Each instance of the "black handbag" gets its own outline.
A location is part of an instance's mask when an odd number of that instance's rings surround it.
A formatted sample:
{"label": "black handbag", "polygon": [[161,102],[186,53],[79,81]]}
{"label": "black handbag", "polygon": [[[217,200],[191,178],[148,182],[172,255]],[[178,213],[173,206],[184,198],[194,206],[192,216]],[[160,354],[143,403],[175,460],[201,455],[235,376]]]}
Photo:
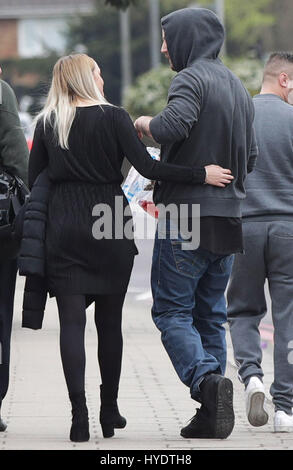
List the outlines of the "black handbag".
{"label": "black handbag", "polygon": [[20,242],[19,237],[15,237],[15,229],[22,212],[24,212],[29,195],[29,190],[21,179],[17,176],[12,175],[6,170],[0,168],[0,257],[9,258],[16,257]]}

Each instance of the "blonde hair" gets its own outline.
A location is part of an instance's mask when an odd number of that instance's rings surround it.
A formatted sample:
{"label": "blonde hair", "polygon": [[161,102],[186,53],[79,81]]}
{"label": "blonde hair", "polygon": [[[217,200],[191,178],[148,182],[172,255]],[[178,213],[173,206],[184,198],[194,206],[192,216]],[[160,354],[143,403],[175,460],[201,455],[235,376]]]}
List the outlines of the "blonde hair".
{"label": "blonde hair", "polygon": [[69,149],[68,142],[69,133],[76,113],[76,102],[77,98],[84,99],[102,104],[109,104],[100,91],[94,79],[93,72],[96,64],[94,60],[86,54],[73,54],[60,58],[54,66],[51,86],[43,110],[35,117],[35,122],[42,120],[45,129],[47,121],[53,126],[55,135],[60,146],[64,149]]}

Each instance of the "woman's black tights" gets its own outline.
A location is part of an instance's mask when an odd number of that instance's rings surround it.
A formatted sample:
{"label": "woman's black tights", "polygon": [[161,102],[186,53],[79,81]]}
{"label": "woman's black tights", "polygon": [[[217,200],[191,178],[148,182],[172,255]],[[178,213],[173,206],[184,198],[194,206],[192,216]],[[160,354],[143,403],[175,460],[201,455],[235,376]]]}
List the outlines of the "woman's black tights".
{"label": "woman's black tights", "polygon": [[[85,388],[85,367],[86,361],[85,348],[86,300],[84,295],[64,295],[56,297],[59,312],[60,328],[60,345],[62,364],[69,394],[81,393]],[[121,325],[122,323],[122,310],[125,294],[117,294],[115,295],[99,295],[95,296],[95,321],[98,337],[98,359],[103,387],[111,393],[117,391],[120,378],[123,342]]]}

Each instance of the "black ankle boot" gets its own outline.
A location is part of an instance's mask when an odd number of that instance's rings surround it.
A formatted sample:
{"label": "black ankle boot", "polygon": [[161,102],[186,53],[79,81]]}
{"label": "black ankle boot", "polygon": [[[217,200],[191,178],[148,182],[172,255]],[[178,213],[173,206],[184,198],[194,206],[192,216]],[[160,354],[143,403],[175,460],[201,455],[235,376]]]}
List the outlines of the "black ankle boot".
{"label": "black ankle boot", "polygon": [[109,392],[101,384],[100,389],[101,404],[100,413],[100,421],[104,438],[111,438],[114,434],[114,429],[117,428],[121,429],[125,427],[127,422],[125,418],[120,415],[117,403],[118,390],[113,393],[113,391]]}
{"label": "black ankle boot", "polygon": [[7,426],[5,422],[1,419],[1,414],[2,398],[0,401],[0,432],[4,432],[6,430]]}
{"label": "black ankle boot", "polygon": [[6,430],[7,426],[5,422],[1,419],[1,415],[0,417],[0,432],[4,432]]}
{"label": "black ankle boot", "polygon": [[74,442],[84,442],[88,441],[90,437],[89,431],[88,410],[86,404],[85,392],[82,392],[77,394],[71,394],[69,395],[72,406],[72,424],[70,432],[70,440]]}

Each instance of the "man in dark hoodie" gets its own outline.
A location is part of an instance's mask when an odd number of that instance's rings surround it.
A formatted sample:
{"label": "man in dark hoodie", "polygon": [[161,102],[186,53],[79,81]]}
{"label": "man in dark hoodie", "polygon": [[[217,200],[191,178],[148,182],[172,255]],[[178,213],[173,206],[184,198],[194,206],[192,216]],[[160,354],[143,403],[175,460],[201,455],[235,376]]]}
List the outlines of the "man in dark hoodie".
{"label": "man in dark hoodie", "polygon": [[[224,30],[217,16],[208,9],[188,8],[173,12],[162,19],[163,43],[161,52],[165,54],[171,66],[177,73],[170,86],[167,107],[154,118],[142,116],[135,123],[138,134],[152,136],[161,146],[161,160],[184,165],[189,164],[203,167],[209,163],[231,169],[234,179],[232,183],[223,188],[200,185],[193,187],[186,185],[161,182],[155,185],[154,202],[165,205],[174,204],[179,208],[183,204],[188,206],[191,226],[193,206],[200,205],[200,246],[196,249],[186,250],[183,246],[184,236],[182,232],[176,237],[172,233],[170,219],[159,221],[154,248],[152,269],[153,319],[162,336],[162,341],[180,378],[190,389],[191,397],[202,404],[200,408],[187,426],[181,430],[181,436],[188,438],[227,438],[234,428],[233,393],[232,381],[224,377],[226,362],[226,344],[224,324],[227,319],[225,291],[231,271],[234,253],[243,251],[241,212],[241,201],[245,198],[244,179],[255,165],[257,150],[253,128],[254,108],[251,98],[239,79],[223,65],[218,56],[224,40]],[[162,222],[167,234],[164,240],[160,235]]]}

